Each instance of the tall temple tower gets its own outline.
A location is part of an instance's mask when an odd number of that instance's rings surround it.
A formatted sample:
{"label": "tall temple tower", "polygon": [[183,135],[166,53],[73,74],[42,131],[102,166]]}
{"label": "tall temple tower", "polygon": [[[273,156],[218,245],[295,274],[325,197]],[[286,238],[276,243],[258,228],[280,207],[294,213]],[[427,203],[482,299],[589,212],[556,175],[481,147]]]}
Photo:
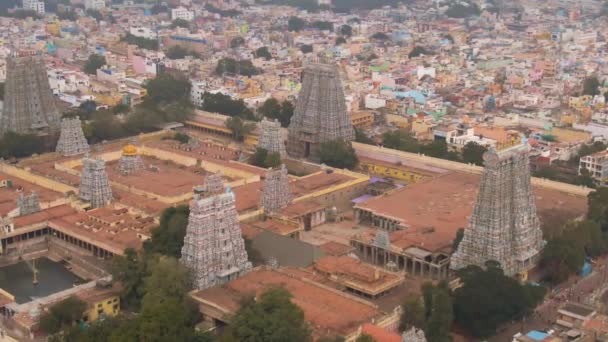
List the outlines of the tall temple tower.
{"label": "tall temple tower", "polygon": [[4,106],[2,116],[0,120],[0,132],[14,131],[20,133],[26,133],[47,134],[58,130],[60,122],[60,116],[56,107],[52,91],[49,84],[45,63],[41,57],[36,55],[28,55],[26,56],[12,56],[7,58],[7,69]]}
{"label": "tall temple tower", "polygon": [[56,147],[56,151],[64,156],[72,156],[89,152],[90,148],[84,135],[80,118],[75,117],[73,118],[63,118],[61,121],[61,127],[60,136]]}
{"label": "tall temple tower", "polygon": [[236,210],[234,194],[228,188],[226,192],[205,197],[204,194],[196,192],[190,204],[190,211],[187,229],[181,253],[181,262],[192,271],[194,277],[195,289],[203,289],[228,282],[249,271],[253,267],[249,261],[242,236],[238,219],[238,214]]}
{"label": "tall temple tower", "polygon": [[293,116],[290,121],[287,151],[290,155],[297,158],[308,158],[312,160],[318,160],[318,150],[319,144],[328,141],[339,139],[350,141],[354,140],[354,132],[350,116],[346,111],[345,99],[338,68],[334,65],[318,63],[308,64],[304,69],[302,77],[302,88],[299,93]]}
{"label": "tall temple tower", "polygon": [[491,149],[484,154],[485,169],[481,178],[480,187],[475,207],[461,242],[451,259],[451,268],[458,269],[471,265],[483,267],[487,261],[499,262],[506,276],[524,275],[535,265],[543,245],[542,233],[536,211],[535,200],[530,181],[529,156],[529,148],[526,141],[499,151]]}
{"label": "tall temple tower", "polygon": [[31,192],[31,194],[29,195],[20,194],[17,200],[17,206],[19,210],[19,216],[23,216],[32,214],[40,211],[41,209],[38,194],[35,192]]}
{"label": "tall temple tower", "polygon": [[280,123],[276,120],[269,120],[264,117],[260,123],[260,135],[258,145],[257,147],[264,149],[270,152],[279,153],[282,158],[286,156],[285,146],[281,137],[281,133],[280,131],[281,127]]}
{"label": "tall temple tower", "polygon": [[273,170],[272,168],[266,172],[262,193],[260,200],[260,206],[263,207],[266,212],[273,212],[284,208],[292,202],[293,198],[289,183],[288,174],[288,170],[283,163],[280,168]]}
{"label": "tall temple tower", "polygon": [[91,208],[100,208],[110,203],[113,199],[112,191],[108,179],[105,168],[105,161],[101,159],[92,158],[88,157],[83,158],[83,166],[80,183],[79,194],[80,199],[91,203]]}
{"label": "tall temple tower", "polygon": [[120,172],[124,175],[128,175],[133,173],[144,168],[144,164],[139,154],[136,146],[131,144],[127,144],[123,149],[121,157],[119,158],[118,165],[119,172]]}

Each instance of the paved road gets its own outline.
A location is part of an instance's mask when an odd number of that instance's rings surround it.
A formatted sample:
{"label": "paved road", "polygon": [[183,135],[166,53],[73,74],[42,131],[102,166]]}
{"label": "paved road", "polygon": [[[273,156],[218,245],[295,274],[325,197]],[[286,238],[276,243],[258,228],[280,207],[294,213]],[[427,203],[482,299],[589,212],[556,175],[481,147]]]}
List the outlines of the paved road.
{"label": "paved road", "polygon": [[571,301],[586,304],[595,305],[602,293],[607,288],[608,274],[608,267],[605,259],[598,262],[595,266],[594,272],[585,278],[573,277],[565,284],[561,284],[555,291],[547,296],[543,303],[538,306],[532,314],[520,322],[515,322],[501,328],[496,336],[487,340],[493,342],[504,342],[512,340],[512,336],[519,332],[525,333],[531,330],[548,330],[555,321],[558,309],[566,302]]}

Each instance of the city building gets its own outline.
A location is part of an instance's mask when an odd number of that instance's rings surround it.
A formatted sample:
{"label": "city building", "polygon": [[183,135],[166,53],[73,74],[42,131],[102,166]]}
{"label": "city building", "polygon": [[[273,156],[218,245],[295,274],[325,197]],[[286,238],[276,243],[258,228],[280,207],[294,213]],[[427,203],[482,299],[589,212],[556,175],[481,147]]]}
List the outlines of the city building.
{"label": "city building", "polygon": [[29,10],[34,11],[39,14],[44,14],[45,12],[45,5],[44,1],[32,0],[23,0],[23,6],[22,6],[24,10]]}
{"label": "city building", "polygon": [[595,180],[601,183],[606,182],[608,175],[608,151],[602,151],[589,155],[580,157],[578,171],[579,176],[586,171]]}
{"label": "city building", "polygon": [[88,10],[101,10],[101,9],[105,8],[106,4],[105,5],[105,0],[85,0],[84,3],[85,9]]}
{"label": "city building", "polygon": [[171,19],[174,20],[178,19],[188,21],[192,21],[194,18],[194,12],[183,7],[179,7],[177,8],[171,9]]}

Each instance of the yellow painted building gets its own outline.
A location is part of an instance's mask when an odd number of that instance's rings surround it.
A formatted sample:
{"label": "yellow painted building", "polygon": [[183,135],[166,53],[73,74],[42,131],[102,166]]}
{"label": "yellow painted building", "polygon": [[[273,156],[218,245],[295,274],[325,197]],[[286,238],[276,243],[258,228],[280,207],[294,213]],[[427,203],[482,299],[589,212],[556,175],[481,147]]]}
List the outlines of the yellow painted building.
{"label": "yellow painted building", "polygon": [[413,184],[422,181],[422,180],[430,177],[431,175],[418,170],[414,170],[406,168],[400,165],[380,162],[380,161],[368,159],[360,159],[360,167],[369,174],[380,177],[394,179],[406,182],[408,184]]}
{"label": "yellow painted building", "polygon": [[119,294],[114,291],[110,292],[106,291],[100,292],[96,291],[90,294],[82,294],[81,299],[87,303],[87,311],[84,312],[82,318],[84,322],[94,322],[103,317],[115,317],[120,311],[120,301]]}

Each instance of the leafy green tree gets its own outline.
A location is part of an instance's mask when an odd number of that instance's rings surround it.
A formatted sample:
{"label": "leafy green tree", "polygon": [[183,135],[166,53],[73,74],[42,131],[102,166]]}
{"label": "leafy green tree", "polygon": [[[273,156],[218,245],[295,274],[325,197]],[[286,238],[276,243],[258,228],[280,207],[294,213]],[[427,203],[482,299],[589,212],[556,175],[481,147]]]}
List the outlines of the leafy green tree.
{"label": "leafy green tree", "polygon": [[343,37],[337,37],[335,41],[335,45],[338,46],[346,43],[346,39]]}
{"label": "leafy green tree", "polygon": [[313,52],[313,46],[308,44],[305,44],[300,47],[300,49],[304,54],[311,53]]}
{"label": "leafy green tree", "polygon": [[382,32],[376,32],[378,33],[374,33],[370,38],[373,40],[384,41],[389,40],[389,36]]}
{"label": "leafy green tree", "polygon": [[326,21],[314,21],[311,25],[311,27],[324,31],[333,31],[334,27],[333,28],[333,23]]}
{"label": "leafy green tree", "polygon": [[376,340],[371,336],[366,334],[362,334],[354,341],[357,342],[376,342]]}
{"label": "leafy green tree", "polygon": [[483,155],[487,150],[485,147],[474,142],[468,142],[463,148],[462,153],[462,157],[464,162],[474,164],[480,166],[484,166]]}
{"label": "leafy green tree", "polygon": [[456,233],[455,239],[453,240],[452,245],[452,251],[456,251],[460,243],[464,237],[464,228],[459,228]]}
{"label": "leafy green tree", "polygon": [[151,239],[147,240],[144,244],[146,252],[160,254],[174,257],[179,259],[181,256],[181,251],[188,223],[189,211],[189,207],[185,205],[181,205],[176,207],[170,207],[164,210],[161,217],[159,226],[152,230],[152,234]]}
{"label": "leafy green tree", "polygon": [[53,334],[64,328],[69,327],[81,319],[83,314],[87,307],[86,303],[76,297],[72,296],[65,299],[56,304],[52,305],[49,309],[49,312],[43,315],[40,319],[40,329],[46,333]]}
{"label": "leafy green tree", "polygon": [[226,334],[230,341],[248,342],[271,341],[308,342],[312,340],[310,329],[304,319],[304,313],[300,308],[291,302],[291,294],[286,290],[282,288],[273,288],[262,294],[258,300],[252,298],[244,302],[232,319]]}
{"label": "leafy green tree", "polygon": [[183,133],[177,132],[173,137],[174,140],[176,140],[182,144],[187,144],[190,140],[191,139],[189,135]]}
{"label": "leafy green tree", "polygon": [[221,75],[228,73],[238,74],[244,76],[250,76],[257,75],[262,72],[254,66],[250,60],[244,60],[238,61],[232,58],[223,58],[219,60],[215,70],[216,74]]}
{"label": "leafy green tree", "polygon": [[420,297],[415,295],[407,296],[401,305],[402,311],[400,318],[399,331],[404,331],[408,330],[413,327],[423,329],[426,324],[425,309]]}
{"label": "leafy green tree", "polygon": [[324,142],[319,145],[319,152],[320,162],[333,167],[340,168],[353,169],[358,165],[359,161],[351,142],[340,139],[336,140]]}
{"label": "leafy green tree", "polygon": [[282,127],[288,127],[294,110],[293,104],[289,101],[283,101],[281,104],[276,98],[268,98],[256,111],[262,116],[266,117],[270,119],[275,119],[280,122]]}
{"label": "leafy green tree", "polygon": [[149,99],[154,103],[170,103],[185,99],[189,99],[191,85],[189,81],[185,76],[168,73],[163,73],[158,75],[147,83],[145,87],[147,91]]}
{"label": "leafy green tree", "polygon": [[186,56],[190,56],[199,57],[199,55],[197,52],[189,50],[188,49],[178,45],[174,45],[169,48],[166,53],[167,58],[172,59],[182,59],[186,57]]}
{"label": "leafy green tree", "polygon": [[340,33],[341,35],[349,37],[352,36],[353,31],[351,26],[347,24],[340,26]]}
{"label": "leafy green tree", "polygon": [[296,17],[293,16],[288,19],[288,31],[293,31],[297,32],[302,30],[306,26],[306,22],[303,19]]}
{"label": "leafy green tree", "polygon": [[218,113],[234,117],[237,116],[250,120],[255,118],[251,110],[247,107],[242,99],[234,100],[229,96],[221,93],[212,94],[212,93],[205,92],[202,97],[203,103],[202,109],[206,111]]}
{"label": "leafy green tree", "polygon": [[237,116],[226,119],[225,126],[232,131],[233,138],[238,141],[244,141],[245,136],[252,132],[255,128],[255,124],[246,122],[238,116]]}
{"label": "leafy green tree", "polygon": [[92,114],[90,122],[85,125],[85,134],[91,143],[96,143],[108,140],[112,140],[124,137],[127,135],[127,131],[119,120],[115,116],[108,112],[96,112]]}
{"label": "leafy green tree", "polygon": [[465,18],[473,16],[479,16],[480,12],[481,12],[477,4],[470,2],[465,4],[461,3],[452,3],[445,13],[448,17],[453,18]]}
{"label": "leafy green tree", "polygon": [[9,131],[4,134],[0,140],[0,156],[3,158],[19,158],[31,156],[32,154],[41,153],[46,151],[46,147],[42,138],[34,134],[20,134],[12,131]]}
{"label": "leafy green tree", "polygon": [[244,45],[245,43],[245,41],[243,37],[238,36],[234,38],[230,41],[230,47],[232,48],[236,48]]}
{"label": "leafy green tree", "polygon": [[123,306],[132,310],[137,310],[141,304],[141,300],[145,292],[144,284],[143,280],[147,270],[144,256],[133,249],[129,248],[124,251],[124,256],[115,255],[112,259],[110,270],[114,280],[118,281],[122,284],[123,288],[121,295],[121,303]]}
{"label": "leafy green tree", "polygon": [[591,77],[586,77],[583,83],[583,95],[589,95],[593,96],[601,94],[600,93],[599,89],[600,83],[597,77],[598,76],[589,76]]}
{"label": "leafy green tree", "polygon": [[97,22],[101,21],[104,19],[103,15],[99,10],[89,9],[86,11],[87,16],[94,18]]}
{"label": "leafy green tree", "polygon": [[142,37],[135,36],[129,33],[128,33],[120,39],[122,40],[120,41],[124,41],[130,44],[134,44],[140,48],[150,50],[158,50],[159,46],[159,44],[158,40],[150,39],[149,39]]}
{"label": "leafy green tree", "polygon": [[401,130],[397,130],[384,133],[382,137],[384,147],[390,148],[408,152],[417,153],[419,152],[420,148],[418,141],[408,132]]}
{"label": "leafy green tree", "polygon": [[62,10],[64,11],[57,12],[56,15],[59,20],[76,21],[78,18],[78,14],[76,14],[76,12],[72,10]]}
{"label": "leafy green tree", "polygon": [[268,49],[268,47],[264,46],[259,48],[255,51],[255,56],[259,58],[263,58],[267,60],[271,60],[272,58],[272,56]]}
{"label": "leafy green tree", "polygon": [[608,232],[608,187],[599,187],[596,191],[592,192],[588,195],[588,206],[587,219],[588,219],[597,223],[600,225],[601,229],[604,233]]}
{"label": "leafy green tree", "polygon": [[365,134],[362,130],[355,128],[355,141],[361,143],[373,145],[375,144],[375,142]]}
{"label": "leafy green tree", "polygon": [[428,342],[451,342],[450,333],[453,320],[453,312],[452,301],[449,292],[446,288],[440,286],[436,286],[433,291],[432,308],[429,319],[426,324],[425,335]]}
{"label": "leafy green tree", "polygon": [[85,64],[83,68],[83,71],[88,74],[96,74],[97,70],[105,65],[106,65],[106,61],[105,57],[97,54],[91,54]]}
{"label": "leafy green tree", "polygon": [[186,20],[182,19],[177,19],[173,20],[171,24],[171,28],[175,28],[179,27],[184,28],[189,28],[191,23]]}
{"label": "leafy green tree", "polygon": [[415,46],[409,54],[408,56],[410,59],[413,58],[418,57],[422,55],[428,55],[432,54],[432,53],[428,51],[425,47],[421,46]]}
{"label": "leafy green tree", "polygon": [[470,266],[457,272],[464,285],[455,290],[453,296],[453,305],[455,322],[474,336],[482,338],[495,334],[497,327],[506,322],[520,319],[525,315],[530,313],[534,307],[542,301],[546,290],[542,287],[531,285],[522,285],[516,279],[504,275],[503,270],[490,262],[485,270],[476,266]]}

